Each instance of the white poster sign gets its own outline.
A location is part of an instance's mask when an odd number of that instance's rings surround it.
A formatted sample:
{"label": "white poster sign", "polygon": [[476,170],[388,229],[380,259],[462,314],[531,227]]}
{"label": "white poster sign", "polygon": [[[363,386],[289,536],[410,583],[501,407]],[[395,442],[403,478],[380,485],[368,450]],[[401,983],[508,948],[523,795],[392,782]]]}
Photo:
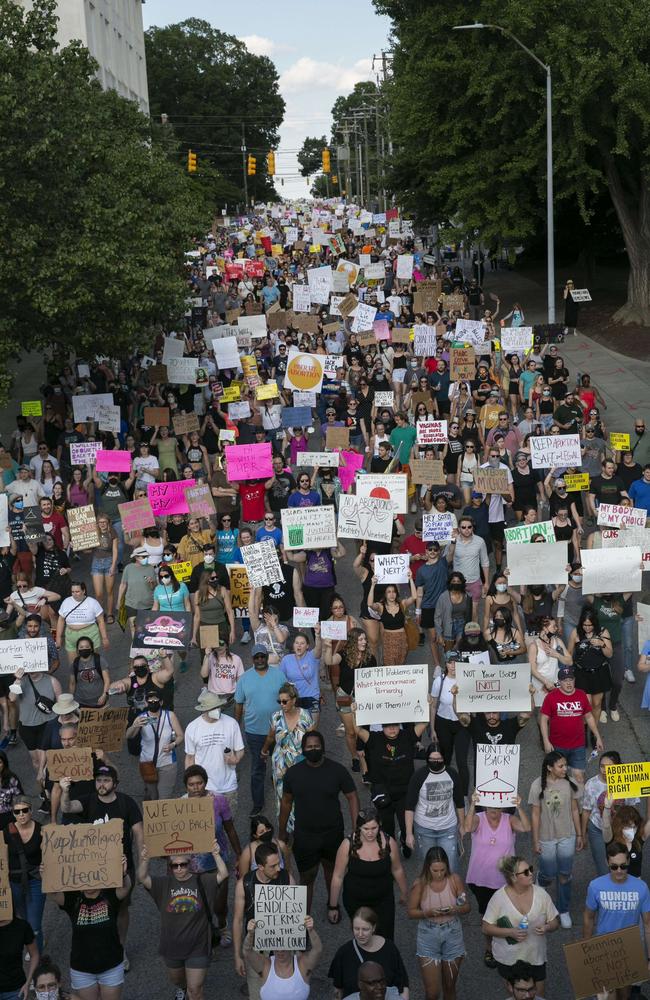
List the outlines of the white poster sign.
{"label": "white poster sign", "polygon": [[250,586],[254,588],[268,586],[276,582],[282,582],[284,578],[278,557],[277,549],[275,543],[271,538],[266,540],[241,547],[242,558],[248,575]]}
{"label": "white poster sign", "polygon": [[305,607],[293,607],[293,626],[296,628],[310,628],[317,624],[319,620],[319,608]]}
{"label": "white poster sign", "polygon": [[408,554],[375,554],[375,561],[374,565],[378,583],[383,584],[392,583],[396,584],[407,583],[409,579],[410,558]]}
{"label": "white poster sign", "polygon": [[355,669],[355,682],[356,721],[359,726],[372,724],[418,722],[426,721],[429,717],[428,698],[428,666],[424,664],[409,664]]}
{"label": "white poster sign", "polygon": [[615,593],[638,592],[642,589],[641,549],[637,546],[619,548],[582,550],[580,554],[583,568],[583,577],[582,592],[587,595],[603,593],[608,594]]}
{"label": "white poster sign", "polygon": [[385,277],[385,265],[381,262],[376,263],[369,263],[363,266],[363,276],[365,281],[371,281],[376,280],[383,281]]}
{"label": "white poster sign", "polygon": [[95,464],[97,451],[102,449],[103,446],[101,441],[86,441],[88,442],[71,443],[70,450],[71,464],[81,466]]}
{"label": "white poster sign", "polygon": [[598,513],[597,524],[601,526],[609,526],[620,527],[623,525],[645,528],[647,517],[645,509],[630,508],[621,505],[601,503],[598,508]]}
{"label": "white poster sign", "polygon": [[180,340],[174,337],[166,337],[164,340],[162,363],[167,365],[171,359],[183,357],[185,345],[184,340]]}
{"label": "white poster sign", "polygon": [[476,763],[475,786],[479,796],[479,804],[484,807],[505,808],[514,806],[517,795],[520,757],[520,746],[516,744],[500,744],[476,743]]}
{"label": "white poster sign", "polygon": [[294,283],[292,292],[293,298],[293,308],[294,312],[310,312],[311,306],[311,295],[309,286]]}
{"label": "white poster sign", "polygon": [[522,353],[532,348],[533,342],[533,327],[517,327],[503,328],[500,332],[499,337],[501,344],[501,350],[502,354],[513,353]]}
{"label": "white poster sign", "polygon": [[304,951],[306,947],[306,938],[305,919],[307,915],[307,887],[299,885],[276,885],[272,883],[257,883],[255,887],[254,906],[254,918],[255,922],[254,945],[256,951]]}
{"label": "white poster sign", "polygon": [[0,493],[0,546],[10,547],[11,542],[8,523],[8,499],[6,493]]}
{"label": "white poster sign", "polygon": [[347,639],[347,619],[342,621],[328,620],[321,622],[321,638],[331,640],[343,640]]}
{"label": "white poster sign", "polygon": [[431,541],[446,542],[451,541],[454,524],[451,513],[434,511],[432,512],[422,512],[423,526],[422,537],[425,542]]}
{"label": "white poster sign", "polygon": [[592,301],[592,299],[588,289],[575,289],[575,288],[571,290],[571,296],[574,302],[588,302]]}
{"label": "white poster sign", "polygon": [[265,339],[267,336],[267,321],[265,315],[250,315],[252,316],[247,316],[242,324],[250,333],[253,339]]}
{"label": "white poster sign", "polygon": [[508,581],[510,586],[516,586],[524,584],[549,584],[556,585],[568,583],[568,541],[561,542],[545,543],[516,544],[507,546],[507,558],[509,573]]}
{"label": "white poster sign", "polygon": [[197,370],[199,366],[198,359],[190,357],[171,357],[167,363],[167,369],[168,381],[170,384],[189,385],[195,385],[197,380]]}
{"label": "white poster sign", "polygon": [[354,317],[351,329],[353,333],[358,333],[365,331],[372,330],[374,321],[376,317],[377,311],[375,307],[361,302],[356,306],[354,313]]}
{"label": "white poster sign", "polygon": [[471,344],[472,346],[480,348],[485,342],[486,328],[483,321],[477,320],[458,319],[456,323],[454,337],[455,341],[460,341]]}
{"label": "white poster sign", "polygon": [[324,356],[315,354],[302,352],[292,346],[288,353],[287,366],[284,381],[284,387],[292,390],[307,391],[317,393],[321,392],[324,375]]}
{"label": "white poster sign", "polygon": [[299,508],[286,508],[281,511],[283,538],[283,545],[286,550],[334,548],[337,544],[335,517],[334,507],[330,506],[311,506]]}
{"label": "white poster sign", "polygon": [[119,406],[111,404],[100,404],[98,411],[98,426],[100,431],[110,432],[114,434],[119,434],[121,429],[121,412]]}
{"label": "white poster sign", "polygon": [[415,324],[413,328],[414,333],[413,350],[414,354],[418,356],[435,356],[437,348],[436,331],[435,326],[424,324]]}
{"label": "white poster sign", "polygon": [[328,264],[317,268],[312,268],[307,271],[307,275],[311,297],[311,301],[316,304],[327,305],[329,301],[329,296],[332,290],[332,268]]}
{"label": "white poster sign", "polygon": [[416,424],[417,441],[418,445],[432,445],[443,444],[448,441],[447,420],[419,420]]}
{"label": "white poster sign", "polygon": [[17,670],[22,669],[27,673],[38,672],[48,672],[48,660],[47,639],[43,637],[8,640],[0,642],[0,675],[14,674]]}
{"label": "white poster sign", "polygon": [[297,467],[306,466],[339,468],[340,456],[339,452],[298,452],[296,462]]}
{"label": "white poster sign", "polygon": [[341,494],[339,498],[338,525],[337,533],[339,538],[353,538],[388,543],[392,540],[393,522],[393,506],[390,499],[367,496]]}
{"label": "white poster sign", "polygon": [[375,393],[374,400],[374,405],[378,408],[386,407],[390,408],[394,407],[394,391],[380,391]]}
{"label": "white poster sign", "polygon": [[397,258],[396,278],[400,280],[410,280],[413,274],[414,256],[409,254],[400,254]]}
{"label": "white poster sign", "polygon": [[542,534],[548,543],[552,543],[556,541],[553,523],[550,521],[537,522],[532,524],[520,524],[514,527],[505,529],[505,539],[508,544],[521,544],[530,542],[532,536],[538,534]]}
{"label": "white poster sign", "polygon": [[219,370],[237,368],[241,368],[239,351],[236,336],[214,340],[212,343],[215,359]]}
{"label": "white poster sign", "polygon": [[636,606],[636,612],[640,619],[638,623],[638,652],[641,653],[646,643],[650,641],[650,605],[638,602]]}
{"label": "white poster sign", "polygon": [[99,419],[99,410],[100,406],[114,406],[114,399],[112,393],[101,393],[99,394],[90,394],[74,395],[72,398],[73,414],[75,423],[85,422]]}
{"label": "white poster sign", "polygon": [[489,712],[503,711],[521,713],[531,711],[530,678],[530,663],[488,664],[463,663],[456,661],[456,672],[458,691],[456,701],[458,713]]}
{"label": "white poster sign", "polygon": [[407,475],[400,473],[386,474],[357,474],[356,483],[356,495],[364,497],[375,497],[381,499],[390,499],[393,504],[394,513],[404,514],[408,513],[407,494]]}
{"label": "white poster sign", "polygon": [[530,435],[529,440],[531,452],[531,464],[533,469],[543,469],[573,467],[581,468],[582,460],[580,445],[580,438],[578,434],[546,436],[537,437]]}

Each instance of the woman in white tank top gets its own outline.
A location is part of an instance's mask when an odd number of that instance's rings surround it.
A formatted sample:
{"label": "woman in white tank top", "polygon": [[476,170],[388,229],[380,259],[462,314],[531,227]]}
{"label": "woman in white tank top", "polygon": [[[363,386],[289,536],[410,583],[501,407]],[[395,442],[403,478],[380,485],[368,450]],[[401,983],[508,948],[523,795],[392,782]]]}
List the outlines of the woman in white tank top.
{"label": "woman in white tank top", "polygon": [[[255,920],[249,921],[243,948],[245,964],[259,974],[261,980],[259,995],[261,1000],[307,1000],[310,990],[310,981],[312,972],[319,962],[322,952],[322,945],[311,916],[306,916],[304,923],[311,945],[310,951],[274,950],[273,956],[268,956],[256,951],[255,930]],[[296,926],[296,933],[302,936],[302,927]],[[302,942],[296,946],[301,947]]]}

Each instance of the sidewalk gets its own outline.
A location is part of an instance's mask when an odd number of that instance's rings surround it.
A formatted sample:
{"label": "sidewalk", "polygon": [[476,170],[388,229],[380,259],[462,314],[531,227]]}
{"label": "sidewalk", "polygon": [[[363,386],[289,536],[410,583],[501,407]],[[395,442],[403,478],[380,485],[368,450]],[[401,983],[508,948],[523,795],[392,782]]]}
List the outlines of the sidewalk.
{"label": "sidewalk", "polygon": [[36,352],[23,354],[19,362],[11,362],[9,368],[14,376],[14,384],[11,399],[7,407],[0,410],[0,441],[8,448],[12,433],[16,428],[16,416],[20,414],[20,402],[40,399],[40,386],[44,383],[46,375],[46,367],[41,355]]}

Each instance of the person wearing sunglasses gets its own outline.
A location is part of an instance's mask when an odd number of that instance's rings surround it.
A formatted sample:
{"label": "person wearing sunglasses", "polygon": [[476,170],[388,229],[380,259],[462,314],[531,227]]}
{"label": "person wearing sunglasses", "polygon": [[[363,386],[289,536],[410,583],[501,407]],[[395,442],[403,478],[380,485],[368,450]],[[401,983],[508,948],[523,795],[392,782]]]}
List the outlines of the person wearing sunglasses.
{"label": "person wearing sunglasses", "polygon": [[41,824],[34,820],[31,801],[26,795],[20,794],[14,797],[12,807],[14,821],[4,831],[4,840],[8,850],[8,864],[11,893],[15,913],[28,922],[35,934],[39,952],[43,949],[42,919],[45,903],[45,897],[42,891],[40,868],[42,843]]}
{"label": "person wearing sunglasses", "polygon": [[[315,728],[314,720],[310,712],[299,705],[299,693],[294,684],[286,681],[279,690],[277,700],[279,709],[271,715],[270,727],[261,751],[261,757],[267,759],[272,751],[272,778],[276,795],[278,815],[279,814],[283,791],[283,781],[286,770],[302,758],[302,739],[305,733]],[[292,808],[287,824],[287,832],[293,833],[294,816]]]}
{"label": "person wearing sunglasses", "polygon": [[529,964],[522,962],[518,962],[511,970],[506,980],[506,984],[509,992],[509,996],[517,1000],[543,1000],[537,992],[534,971]]}
{"label": "person wearing sunglasses", "polygon": [[137,878],[152,898],[160,914],[160,941],[158,950],[166,967],[169,979],[176,989],[176,997],[183,991],[188,997],[199,998],[203,997],[203,987],[211,960],[213,923],[219,885],[228,878],[228,870],[222,858],[219,843],[215,837],[212,850],[216,870],[200,874],[192,872],[190,865],[192,853],[175,854],[168,861],[167,874],[153,876],[149,874],[149,853],[147,847],[142,846]]}
{"label": "person wearing sunglasses", "polygon": [[[595,878],[589,883],[583,917],[583,940],[590,940],[593,936],[622,931],[629,927],[637,927],[642,922],[646,945],[646,953],[650,952],[650,891],[645,881],[629,874],[630,857],[626,845],[613,840],[606,847],[608,874]],[[633,995],[628,985],[615,990],[616,1000],[624,1000]]]}
{"label": "person wearing sunglasses", "polygon": [[[158,584],[154,587],[152,611],[156,612],[160,611],[169,613],[178,612],[192,612],[189,590],[184,582],[179,582],[171,567],[163,563],[158,567],[157,574]],[[179,656],[181,661],[180,671],[184,673],[187,669],[186,659],[187,655],[187,649],[179,649]]]}

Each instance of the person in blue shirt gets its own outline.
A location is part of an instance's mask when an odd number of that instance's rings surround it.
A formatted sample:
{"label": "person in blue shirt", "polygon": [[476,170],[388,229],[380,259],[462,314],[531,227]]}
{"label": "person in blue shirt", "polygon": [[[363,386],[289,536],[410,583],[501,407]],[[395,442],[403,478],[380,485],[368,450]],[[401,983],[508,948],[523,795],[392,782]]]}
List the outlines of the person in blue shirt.
{"label": "person in blue shirt", "polygon": [[[642,920],[646,944],[646,952],[650,954],[650,891],[644,880],[628,874],[630,858],[626,845],[612,840],[607,846],[606,851],[609,874],[596,878],[589,883],[583,919],[583,937],[586,941],[596,935],[620,931],[626,928],[638,926]],[[624,986],[616,990],[616,1000],[626,1000],[630,995],[629,986]]]}
{"label": "person in blue shirt", "polygon": [[305,473],[301,473],[298,478],[297,489],[290,494],[286,505],[290,508],[313,506],[317,506],[321,505],[321,497],[316,491],[311,489],[311,479],[309,475]]}
{"label": "person in blue shirt", "polygon": [[238,680],[235,692],[235,719],[239,723],[243,716],[245,737],[251,756],[251,790],[253,805],[252,813],[263,813],[265,800],[264,787],[267,758],[260,755],[269,729],[271,716],[277,709],[277,700],[279,691],[286,679],[284,673],[277,667],[269,665],[269,655],[266,646],[258,643],[252,648],[253,669],[248,669]]}
{"label": "person in blue shirt", "polygon": [[427,541],[425,550],[426,562],[418,568],[415,582],[417,591],[416,610],[417,621],[420,627],[428,633],[434,666],[440,666],[440,655],[437,634],[435,628],[435,610],[438,599],[447,590],[448,576],[448,565],[446,559],[441,558],[440,544],[436,541]]}
{"label": "person in blue shirt", "polygon": [[635,508],[645,509],[650,516],[650,464],[646,464],[643,469],[642,478],[633,482],[628,490],[628,495],[633,502]]}
{"label": "person in blue shirt", "polygon": [[279,549],[282,544],[282,530],[276,525],[276,515],[271,512],[267,512],[264,516],[264,525],[257,529],[255,542],[260,542],[271,538]]}
{"label": "person in blue shirt", "polygon": [[262,295],[265,311],[267,311],[275,302],[279,300],[280,293],[272,277],[267,277],[265,286],[262,290]]}

